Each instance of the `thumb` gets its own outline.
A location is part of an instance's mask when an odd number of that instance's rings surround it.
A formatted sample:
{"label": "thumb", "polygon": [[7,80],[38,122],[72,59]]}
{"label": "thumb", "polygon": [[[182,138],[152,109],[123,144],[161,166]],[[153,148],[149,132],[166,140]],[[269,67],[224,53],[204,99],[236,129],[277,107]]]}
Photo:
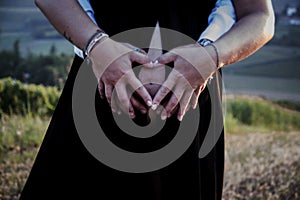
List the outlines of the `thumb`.
{"label": "thumb", "polygon": [[162,55],[157,59],[160,64],[167,64],[172,62],[176,59],[176,55],[174,53],[170,52],[169,52],[167,53],[166,53]]}
{"label": "thumb", "polygon": [[150,61],[149,57],[145,54],[143,54],[135,51],[131,54],[131,58],[130,56],[131,61],[136,62],[140,64],[145,64],[150,62]]}

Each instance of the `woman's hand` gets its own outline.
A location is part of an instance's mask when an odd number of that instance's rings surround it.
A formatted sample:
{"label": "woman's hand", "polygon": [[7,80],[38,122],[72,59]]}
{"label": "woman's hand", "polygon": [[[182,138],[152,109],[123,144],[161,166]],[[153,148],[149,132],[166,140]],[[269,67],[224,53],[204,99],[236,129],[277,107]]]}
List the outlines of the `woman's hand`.
{"label": "woman's hand", "polygon": [[[170,73],[167,79],[162,86],[158,91],[153,100],[153,104],[152,108],[156,109],[157,107],[168,94],[172,96],[166,101],[165,108],[160,115],[163,120],[171,116],[175,112],[179,103],[179,108],[177,117],[179,121],[181,121],[190,103],[194,109],[196,107],[199,95],[206,85],[207,82],[210,76],[211,77],[213,73],[217,71],[216,63],[214,61],[216,57],[214,50],[210,46],[204,48],[197,44],[193,44],[176,48],[158,58],[159,63],[166,64],[174,62],[174,68]],[[170,94],[171,90],[173,94]]]}
{"label": "woman's hand", "polygon": [[[144,54],[135,51],[131,48],[121,43],[115,41],[109,38],[108,38],[96,45],[89,55],[91,59],[93,64],[93,70],[96,77],[98,81],[98,87],[100,95],[103,99],[105,96],[107,100],[111,107],[113,112],[119,111],[119,107],[124,113],[128,113],[131,118],[135,118],[135,115],[132,103],[128,94],[128,90],[134,91],[144,102],[149,108],[152,104],[152,99],[148,92],[142,84],[136,77],[132,69],[132,62],[136,62],[142,65],[150,62],[149,58]],[[116,98],[113,94],[114,89],[116,93]]]}

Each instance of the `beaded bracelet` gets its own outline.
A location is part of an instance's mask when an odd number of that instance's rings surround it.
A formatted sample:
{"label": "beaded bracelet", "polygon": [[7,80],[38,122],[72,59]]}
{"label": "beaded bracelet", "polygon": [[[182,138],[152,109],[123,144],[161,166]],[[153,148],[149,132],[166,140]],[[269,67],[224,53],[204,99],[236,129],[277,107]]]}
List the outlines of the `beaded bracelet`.
{"label": "beaded bracelet", "polygon": [[105,31],[98,30],[97,31],[91,38],[90,38],[84,51],[85,55],[88,56],[89,56],[90,53],[93,48],[98,42],[104,38],[110,37],[108,36],[109,35],[104,32]]}

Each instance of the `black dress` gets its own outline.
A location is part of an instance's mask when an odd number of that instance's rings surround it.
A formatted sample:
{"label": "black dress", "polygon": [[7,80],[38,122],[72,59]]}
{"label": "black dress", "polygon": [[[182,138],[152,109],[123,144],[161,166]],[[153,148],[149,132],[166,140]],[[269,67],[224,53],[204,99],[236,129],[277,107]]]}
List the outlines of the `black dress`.
{"label": "black dress", "polygon": [[[169,200],[178,199],[197,200],[202,199],[206,200],[221,199],[222,194],[224,159],[224,133],[219,137],[214,147],[206,157],[199,159],[198,154],[210,122],[211,103],[207,88],[201,95],[199,99],[200,109],[200,118],[198,132],[192,143],[184,154],[171,164],[161,169],[145,173],[131,173],[115,170],[101,163],[90,154],[81,141],[76,130],[72,113],[72,92],[77,73],[83,60],[76,55],[61,96],[31,171],[21,195],[21,200],[48,199],[96,199]],[[111,36],[130,29],[142,27],[154,27],[158,20],[161,27],[178,31],[196,40],[207,25],[208,16],[215,4],[215,0],[199,1],[160,1],[156,0],[147,2],[137,1],[122,1],[118,3],[111,1],[103,2],[91,0],[99,26]],[[116,129],[109,106],[105,100],[101,100],[96,92],[95,103],[99,122],[108,135],[114,133],[114,142],[123,148],[127,148],[133,151],[145,151],[161,147],[173,138],[180,124],[175,117],[170,117],[159,134],[164,136],[147,139],[136,140],[125,136]]]}

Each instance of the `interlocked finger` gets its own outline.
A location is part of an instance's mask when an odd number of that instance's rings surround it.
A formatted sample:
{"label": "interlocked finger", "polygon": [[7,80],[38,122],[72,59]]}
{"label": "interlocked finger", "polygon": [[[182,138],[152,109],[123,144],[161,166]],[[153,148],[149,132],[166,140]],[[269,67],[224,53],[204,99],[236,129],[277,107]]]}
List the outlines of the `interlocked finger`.
{"label": "interlocked finger", "polygon": [[168,101],[168,102],[165,108],[168,119],[169,118],[177,106],[185,91],[185,88],[181,87],[183,86],[179,84],[179,85],[176,86],[174,90],[172,95]]}
{"label": "interlocked finger", "polygon": [[113,86],[109,84],[104,84],[105,90],[105,94],[108,104],[111,105],[111,102],[113,90]]}
{"label": "interlocked finger", "polygon": [[122,113],[121,110],[120,104],[121,105],[118,99],[116,92],[114,91],[112,95],[111,104],[111,109],[113,113],[117,113],[119,115]]}
{"label": "interlocked finger", "polygon": [[119,105],[123,112],[129,116],[130,118],[134,118],[135,117],[134,110],[131,103],[128,95],[127,92],[126,84],[122,81],[118,81],[115,87],[115,88],[119,102],[120,105]]}
{"label": "interlocked finger", "polygon": [[186,91],[180,100],[179,109],[177,117],[179,121],[182,121],[183,117],[187,111],[188,109],[189,103],[193,94],[193,90],[189,90],[187,91]]}
{"label": "interlocked finger", "polygon": [[147,112],[147,108],[136,98],[138,97],[132,96],[130,99],[130,101],[133,107],[135,108],[143,114],[146,114]]}
{"label": "interlocked finger", "polygon": [[98,89],[101,100],[102,99],[106,98],[105,97],[104,85],[102,81],[100,79],[98,82]]}
{"label": "interlocked finger", "polygon": [[152,109],[155,110],[157,109],[158,105],[162,102],[164,98],[168,95],[175,85],[174,79],[175,80],[171,74],[170,74],[167,80],[165,81],[156,94],[153,100],[153,104]]}
{"label": "interlocked finger", "polygon": [[198,103],[198,99],[201,93],[201,87],[198,87],[194,92],[192,95],[191,100],[191,107],[194,109],[196,109]]}

